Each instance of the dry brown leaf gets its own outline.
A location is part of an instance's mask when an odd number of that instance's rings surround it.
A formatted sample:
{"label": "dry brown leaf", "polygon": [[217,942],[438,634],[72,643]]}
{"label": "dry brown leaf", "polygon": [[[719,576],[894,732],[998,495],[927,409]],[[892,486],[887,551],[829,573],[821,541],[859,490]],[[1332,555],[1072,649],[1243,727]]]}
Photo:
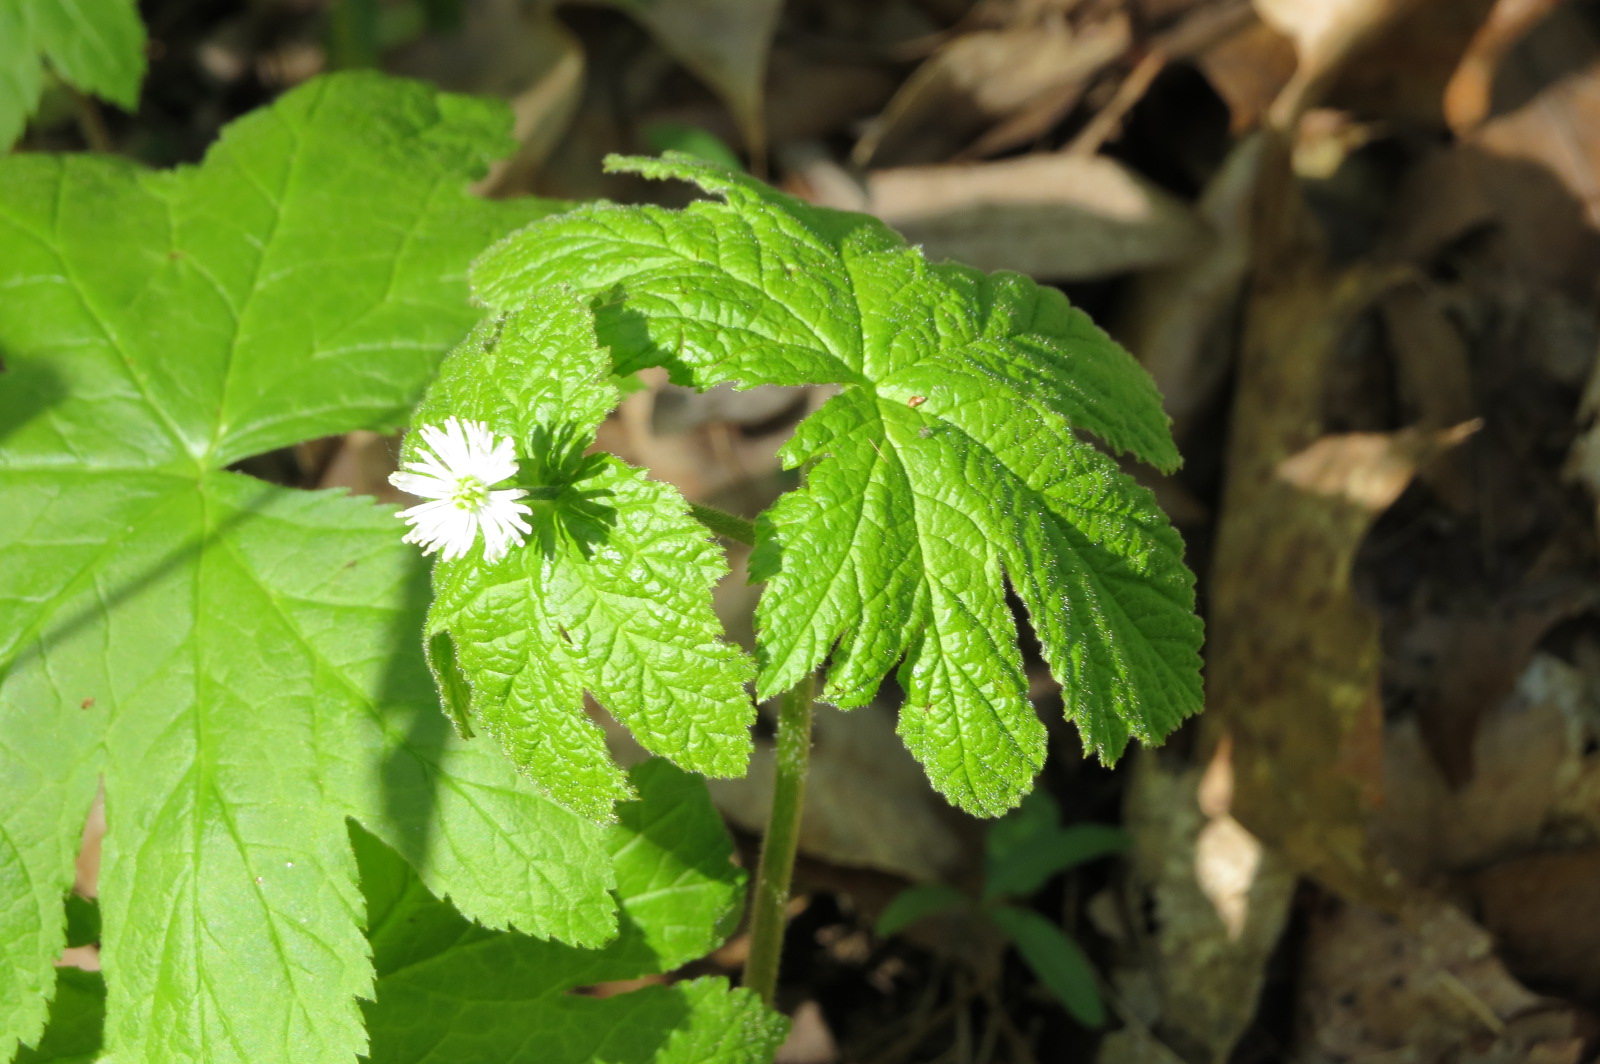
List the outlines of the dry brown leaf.
{"label": "dry brown leaf", "polygon": [[1314,75],[1323,72],[1357,42],[1399,14],[1407,4],[1419,0],[1254,0],[1256,8],[1264,22],[1294,40],[1301,65]]}
{"label": "dry brown leaf", "polygon": [[1110,99],[1071,140],[1064,150],[1070,153],[1088,156],[1096,155],[1104,145],[1120,136],[1127,117],[1144,98],[1157,78],[1167,66],[1168,57],[1158,49],[1146,53],[1121,81]]}
{"label": "dry brown leaf", "polygon": [[1495,77],[1501,61],[1530,28],[1567,0],[1497,0],[1489,15],[1473,37],[1445,89],[1443,100],[1444,118],[1458,136],[1464,136],[1489,116]]}
{"label": "dry brown leaf", "polygon": [[509,97],[513,113],[513,134],[520,145],[516,155],[492,164],[489,172],[474,190],[487,195],[506,195],[531,189],[534,179],[577,113],[584,86],[585,58],[577,40],[554,16],[544,19],[545,32],[541,36],[542,47],[529,55],[540,55],[543,61],[541,72]]}
{"label": "dry brown leaf", "polygon": [[822,1010],[815,1001],[808,1000],[800,1003],[792,1012],[790,1032],[774,1058],[774,1064],[835,1064],[839,1059],[839,1048]]}
{"label": "dry brown leaf", "polygon": [[763,100],[764,79],[772,40],[783,0],[589,0],[607,3],[630,14],[647,28],[663,48],[721,96],[738,122],[747,150],[755,157],[764,156],[766,149]]}
{"label": "dry brown leaf", "polygon": [[1409,704],[1437,765],[1454,789],[1467,785],[1475,774],[1478,725],[1485,715],[1512,692],[1541,641],[1559,624],[1594,606],[1596,597],[1588,583],[1575,577],[1568,580],[1531,583],[1501,601],[1489,603],[1469,599],[1445,613],[1406,616],[1393,626],[1398,629],[1389,649],[1386,681],[1399,700]]}
{"label": "dry brown leaf", "polygon": [[1586,387],[1578,412],[1580,424],[1584,426],[1574,441],[1563,470],[1564,479],[1583,485],[1595,504],[1596,530],[1600,532],[1600,360],[1597,360]]}
{"label": "dry brown leaf", "polygon": [[1256,128],[1295,72],[1297,61],[1294,45],[1287,36],[1267,23],[1253,20],[1250,24],[1211,47],[1198,57],[1199,68],[1229,107],[1231,129],[1237,136]]}
{"label": "dry brown leaf", "polygon": [[1207,5],[1211,0],[1132,0],[1131,6],[1137,11],[1141,25],[1159,25],[1176,20]]}
{"label": "dry brown leaf", "polygon": [[1590,227],[1600,228],[1600,117],[1600,62],[1557,83],[1517,110],[1484,124],[1472,139],[1479,146],[1503,158],[1537,163],[1557,176],[1573,196],[1585,206]]}
{"label": "dry brown leaf", "polygon": [[[1410,170],[1394,198],[1392,221],[1384,233],[1385,255],[1397,261],[1432,265],[1470,239],[1475,272],[1500,274],[1528,288],[1553,288],[1582,299],[1593,293],[1593,279],[1600,270],[1600,234],[1586,222],[1585,207],[1550,169],[1533,160],[1507,158],[1487,149],[1476,139],[1425,158]],[[1502,120],[1496,118],[1480,130],[1480,136]]]}
{"label": "dry brown leaf", "polygon": [[1127,51],[1132,33],[1125,17],[1115,17],[1076,31],[1059,17],[1036,24],[967,33],[941,48],[908,78],[876,122],[857,144],[852,159],[862,167],[875,160],[893,163],[936,162],[950,158],[994,126],[1043,102],[1055,101],[1051,107],[1070,106],[1089,79]]}
{"label": "dry brown leaf", "polygon": [[853,128],[858,121],[878,112],[894,94],[899,81],[877,64],[830,62],[808,55],[801,56],[780,48],[773,52],[766,100],[768,133],[776,151],[796,142],[831,136],[841,128]]}
{"label": "dry brown leaf", "polygon": [[1257,11],[1265,23],[1294,41],[1301,66],[1315,70],[1326,65],[1330,57],[1348,48],[1347,40],[1362,32],[1387,15],[1398,0],[1254,0]]}
{"label": "dry brown leaf", "polygon": [[773,385],[763,385],[741,390],[730,383],[722,383],[704,391],[668,384],[654,395],[651,431],[657,436],[687,431],[708,423],[721,421],[742,428],[759,426],[783,417],[787,427],[797,421],[799,412],[808,408],[803,389]]}
{"label": "dry brown leaf", "polygon": [[1533,1060],[1575,1064],[1581,1059],[1587,1018],[1576,1009],[1545,1001],[1512,978],[1496,956],[1492,937],[1450,905],[1432,904],[1414,909],[1401,918],[1357,905],[1333,902],[1314,913],[1305,943],[1295,1060],[1313,1064],[1358,1060],[1402,1061],[1415,1064],[1473,1061],[1479,1064],[1513,1064]]}
{"label": "dry brown leaf", "polygon": [[1600,759],[1592,751],[1600,735],[1600,664],[1577,666],[1543,653],[1534,656],[1511,694],[1489,710],[1474,732],[1472,779],[1459,789],[1451,789],[1412,717],[1391,723],[1385,737],[1384,804],[1372,817],[1374,844],[1412,881],[1437,880],[1551,845],[1578,847],[1600,845]]}
{"label": "dry brown leaf", "polygon": [[1149,41],[1149,48],[1175,60],[1194,60],[1234,35],[1259,22],[1250,0],[1205,0],[1183,18],[1153,34]]}
{"label": "dry brown leaf", "polygon": [[1461,438],[1466,429],[1327,435],[1321,422],[1325,387],[1335,351],[1353,317],[1402,275],[1365,266],[1340,276],[1331,275],[1288,173],[1288,146],[1276,139],[1268,143],[1257,227],[1257,275],[1246,316],[1221,516],[1213,564],[1208,669],[1209,704],[1204,727],[1232,739],[1237,783],[1236,817],[1269,845],[1280,848],[1297,868],[1347,896],[1395,905],[1403,895],[1399,878],[1371,849],[1366,821],[1382,790],[1382,711],[1378,688],[1380,653],[1378,618],[1357,598],[1349,581],[1355,553],[1373,520],[1398,497],[1418,465]]}
{"label": "dry brown leaf", "polygon": [[1358,41],[1327,92],[1326,104],[1355,112],[1365,120],[1389,120],[1409,126],[1442,126],[1444,89],[1495,0],[1400,0],[1400,10]]}
{"label": "dry brown leaf", "polygon": [[579,42],[546,6],[530,9],[515,0],[487,0],[465,6],[465,23],[457,33],[427,36],[392,55],[385,64],[396,73],[429,79],[449,90],[497,96],[510,100],[514,114],[513,133],[521,146],[513,157],[497,161],[477,187],[480,192],[507,194],[526,190],[576,113],[583,89],[584,57]]}
{"label": "dry brown leaf", "polygon": [[397,469],[398,437],[362,430],[355,430],[337,439],[335,447],[322,468],[317,481],[317,488],[345,488],[353,494],[371,496],[382,502],[397,503],[410,498],[390,483],[387,477]]}
{"label": "dry brown leaf", "polygon": [[[1070,150],[1091,154],[1120,132],[1123,119],[1144,96],[1161,71],[1173,60],[1187,60],[1206,53],[1248,25],[1258,24],[1248,0],[1208,0],[1198,5],[1184,5],[1181,17],[1147,39],[1142,57],[1122,80],[1110,100],[1073,139]],[[989,130],[954,157],[958,160],[983,158],[1041,139],[1074,108],[1084,95],[1087,86],[1082,82],[1067,82],[1042,95]],[[1138,22],[1147,29],[1171,12],[1147,13]],[[1289,48],[1289,71],[1293,69],[1293,52]]]}
{"label": "dry brown leaf", "polygon": [[1222,326],[1233,319],[1252,258],[1251,213],[1254,205],[1263,145],[1262,137],[1251,137],[1237,144],[1202,195],[1196,212],[1215,235],[1198,256],[1136,276],[1113,331],[1155,378],[1180,443],[1186,439],[1197,418],[1209,410],[1232,365],[1233,335],[1223,335]]}
{"label": "dry brown leaf", "polygon": [[[1437,286],[1413,284],[1398,287],[1382,296],[1379,307],[1396,368],[1402,400],[1419,427],[1439,429],[1474,419],[1479,415],[1466,340],[1448,314],[1446,298]],[[1445,455],[1420,473],[1420,477],[1446,505],[1459,514],[1467,514],[1475,505],[1477,496],[1466,448]]]}
{"label": "dry brown leaf", "polygon": [[1239,820],[1286,853],[1298,868],[1344,895],[1393,905],[1402,895],[1401,882],[1368,843],[1367,822],[1382,795],[1382,711],[1379,692],[1379,620],[1355,595],[1349,580],[1355,553],[1373,520],[1400,495],[1419,463],[1459,441],[1470,428],[1441,432],[1329,435],[1280,460],[1268,477],[1235,480],[1225,500],[1215,564],[1210,667],[1212,728],[1225,730],[1237,746]]}
{"label": "dry brown leaf", "polygon": [[[1159,1059],[1169,1046],[1192,1060],[1225,1062],[1254,1017],[1267,963],[1285,926],[1297,877],[1279,855],[1267,849],[1231,815],[1232,767],[1229,748],[1223,743],[1205,767],[1168,771],[1158,754],[1142,754],[1136,763],[1123,823],[1134,839],[1126,909],[1132,913],[1152,912],[1152,927],[1140,939],[1143,949],[1129,958],[1136,967],[1113,974],[1114,981],[1132,998],[1154,998],[1139,1018],[1156,1036],[1125,1039],[1101,1054],[1101,1062]],[[1148,989],[1140,993],[1135,989],[1143,973],[1149,973]]]}
{"label": "dry brown leaf", "polygon": [[1353,54],[1406,13],[1422,4],[1454,4],[1458,0],[1253,0],[1264,22],[1294,40],[1299,63],[1294,75],[1271,109],[1274,122],[1279,129],[1288,129],[1308,106],[1312,106]]}
{"label": "dry brown leaf", "polygon": [[1093,278],[1142,269],[1190,256],[1207,245],[1209,231],[1187,206],[1112,159],[1055,153],[966,166],[916,167],[877,171],[868,176],[866,208],[924,247],[932,259],[952,258],[986,270],[1011,269],[1054,281]]}
{"label": "dry brown leaf", "polygon": [[1600,885],[1600,848],[1539,853],[1506,861],[1481,870],[1470,881],[1485,925],[1500,942],[1502,955],[1509,968],[1525,979],[1557,983],[1576,996],[1593,999],[1600,991]]}
{"label": "dry brown leaf", "polygon": [[[706,501],[753,481],[765,480],[778,471],[777,450],[797,422],[820,405],[833,391],[829,388],[756,389],[744,393],[725,388],[705,397],[668,387],[663,370],[653,367],[640,372],[648,387],[624,398],[615,415],[598,426],[596,446],[619,456],[631,464],[649,468],[654,477],[673,483],[690,501]],[[758,505],[766,506],[772,499],[762,498]]]}

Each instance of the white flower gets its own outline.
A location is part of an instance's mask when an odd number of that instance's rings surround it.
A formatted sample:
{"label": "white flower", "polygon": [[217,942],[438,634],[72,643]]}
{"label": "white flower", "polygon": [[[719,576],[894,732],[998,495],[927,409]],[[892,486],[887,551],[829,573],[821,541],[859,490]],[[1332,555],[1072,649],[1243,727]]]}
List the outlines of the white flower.
{"label": "white flower", "polygon": [[445,561],[459,558],[469,552],[481,528],[484,536],[484,561],[492,563],[504,555],[512,545],[520,545],[531,529],[522,516],[531,512],[527,505],[514,501],[528,494],[522,489],[491,489],[517,473],[513,440],[497,437],[484,423],[450,418],[440,426],[421,426],[420,460],[406,463],[402,470],[389,476],[390,483],[403,491],[429,500],[397,514],[413,527],[403,540],[424,546],[426,555],[442,548]]}

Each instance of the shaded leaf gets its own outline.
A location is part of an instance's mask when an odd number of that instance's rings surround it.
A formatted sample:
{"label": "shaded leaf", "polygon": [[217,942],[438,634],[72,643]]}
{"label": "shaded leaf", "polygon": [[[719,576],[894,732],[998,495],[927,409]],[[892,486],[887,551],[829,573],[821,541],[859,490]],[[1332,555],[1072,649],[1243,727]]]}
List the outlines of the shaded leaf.
{"label": "shaded leaf", "polygon": [[96,902],[71,892],[66,898],[66,944],[69,948],[97,944],[101,935],[101,922],[99,908]]}
{"label": "shaded leaf", "polygon": [[1129,842],[1125,833],[1111,825],[1083,824],[1062,828],[1059,809],[1050,795],[1035,790],[1024,799],[1020,807],[990,826],[986,842],[985,898],[1029,896],[1064,869],[1124,850]]}
{"label": "shaded leaf", "polygon": [[367,837],[359,848],[372,922],[371,936],[379,974],[376,1001],[367,1006],[374,1064],[475,1059],[550,1064],[661,1062],[751,1064],[770,1060],[788,1025],[747,990],[730,990],[720,977],[649,987],[614,996],[590,997],[567,993],[580,986],[664,973],[718,946],[738,918],[746,876],[731,864],[732,845],[700,781],[657,759],[638,766],[630,773],[641,797],[618,807],[619,822],[608,830],[608,847],[615,859],[622,934],[603,949],[583,949],[475,926],[428,893],[401,859]]}
{"label": "shaded leaf", "polygon": [[0,160],[0,505],[0,543],[0,785],[29,799],[0,808],[0,1056],[39,1035],[64,936],[62,901],[87,812],[103,777],[109,825],[99,886],[109,990],[105,1045],[122,1062],[340,1060],[365,1048],[356,998],[373,985],[345,819],[353,818],[404,852],[431,886],[483,921],[596,944],[612,933],[611,873],[596,828],[523,789],[499,755],[450,738],[415,647],[426,587],[390,510],[335,492],[292,491],[228,470],[236,460],[309,437],[397,423],[475,313],[465,302],[464,266],[484,242],[549,208],[542,204],[478,202],[464,188],[507,143],[504,108],[366,74],[315,81],[229,128],[201,166],[151,174],[119,159],[25,155]]}
{"label": "shaded leaf", "polygon": [[1000,927],[1039,979],[1062,1003],[1073,1017],[1087,1027],[1103,1027],[1106,1018],[1092,966],[1080,948],[1056,925],[1033,911],[1007,906],[1001,906],[989,911],[991,919]]}
{"label": "shaded leaf", "polygon": [[880,915],[875,925],[876,932],[882,936],[889,936],[925,918],[971,905],[971,901],[966,895],[952,887],[941,884],[928,884],[910,887],[896,895]]}
{"label": "shaded leaf", "polygon": [[35,1048],[23,1048],[15,1057],[15,1064],[87,1064],[102,1059],[103,1030],[105,1017],[105,981],[101,974],[72,967],[56,968],[56,985],[50,1010],[49,1027]]}

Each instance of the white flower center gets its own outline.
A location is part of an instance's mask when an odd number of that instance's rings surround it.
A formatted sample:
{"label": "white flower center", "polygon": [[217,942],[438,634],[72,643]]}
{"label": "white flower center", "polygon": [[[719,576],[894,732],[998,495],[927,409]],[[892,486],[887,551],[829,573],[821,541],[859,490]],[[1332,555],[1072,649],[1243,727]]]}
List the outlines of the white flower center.
{"label": "white flower center", "polygon": [[478,478],[470,475],[459,478],[451,498],[457,509],[477,511],[489,500],[489,488]]}

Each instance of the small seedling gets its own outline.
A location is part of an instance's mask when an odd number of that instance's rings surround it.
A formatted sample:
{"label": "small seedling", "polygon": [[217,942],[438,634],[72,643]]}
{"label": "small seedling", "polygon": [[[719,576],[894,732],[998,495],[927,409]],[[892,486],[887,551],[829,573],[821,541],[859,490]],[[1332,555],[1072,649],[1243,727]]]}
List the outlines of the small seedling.
{"label": "small seedling", "polygon": [[968,921],[990,927],[1009,943],[1043,984],[1078,1022],[1088,1027],[1102,1027],[1106,1018],[1093,967],[1078,945],[1055,924],[1028,907],[1012,903],[1026,900],[1055,876],[1066,870],[1124,850],[1129,840],[1120,829],[1100,824],[1061,825],[1059,807],[1046,793],[1035,791],[1012,813],[994,823],[988,833],[982,897],[976,899],[945,884],[912,886],[895,897],[877,921],[876,930],[883,936],[893,935],[921,920],[952,913],[963,914]]}

